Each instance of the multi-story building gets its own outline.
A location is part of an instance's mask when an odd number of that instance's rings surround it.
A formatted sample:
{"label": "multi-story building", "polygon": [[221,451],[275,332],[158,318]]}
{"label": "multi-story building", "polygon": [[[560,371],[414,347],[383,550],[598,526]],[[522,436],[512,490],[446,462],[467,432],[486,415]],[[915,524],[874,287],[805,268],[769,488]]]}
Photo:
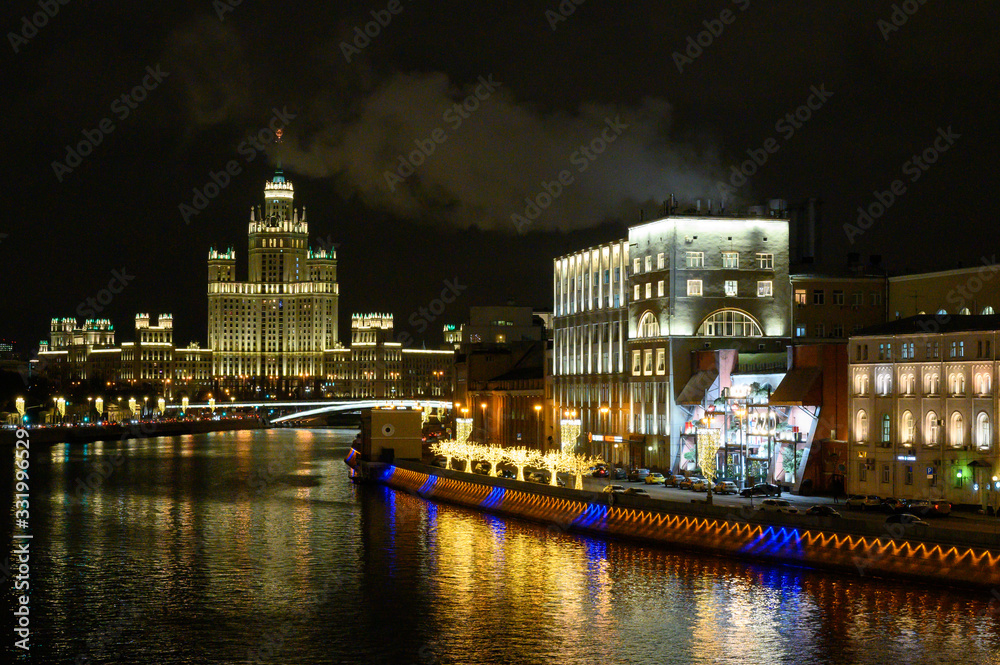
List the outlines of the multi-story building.
{"label": "multi-story building", "polygon": [[926,314],[944,317],[949,314],[964,315],[991,315],[1000,310],[1000,264],[995,263],[995,258],[984,259],[982,264],[975,267],[941,271],[900,275],[889,278],[889,289],[888,320],[903,318]]}
{"label": "multi-story building", "polygon": [[193,396],[212,387],[211,363],[212,349],[199,349],[195,344],[179,349],[174,346],[172,314],[161,314],[154,324],[148,314],[137,314],[135,318],[135,340],[116,346],[114,325],[108,319],[86,320],[81,328],[73,318],[52,319],[49,340],[42,343],[38,358],[43,372],[62,390],[70,390],[76,387],[97,390],[132,389],[157,393],[169,398],[179,395]]}
{"label": "multi-story building", "polygon": [[795,343],[831,342],[846,343],[849,336],[863,329],[886,321],[887,301],[887,281],[885,275],[844,275],[794,274],[790,276],[793,300],[791,314]]}
{"label": "multi-story building", "polygon": [[394,340],[394,323],[392,314],[354,314],[351,318],[351,348],[339,347],[325,350],[323,359],[327,380],[320,386],[324,395],[332,397],[373,398],[418,398],[451,399],[454,353],[453,349],[411,349]]}
{"label": "multi-story building", "polygon": [[555,259],[554,296],[555,359],[554,396],[561,413],[576,413],[582,431],[602,432],[626,446],[625,463],[678,467],[681,451],[679,436],[688,414],[674,401],[681,389],[697,377],[688,359],[692,351],[708,348],[731,348],[743,352],[783,352],[790,337],[790,298],[788,220],[782,217],[732,217],[696,214],[671,216],[630,227],[627,238]]}
{"label": "multi-story building", "polygon": [[244,386],[248,383],[278,385],[285,389],[305,383],[306,377],[322,377],[324,350],[338,348],[338,284],[336,280],[336,256],[333,250],[313,250],[308,247],[308,227],[305,208],[295,209],[293,205],[293,187],[279,169],[264,189],[265,205],[251,210],[249,226],[249,273],[247,282],[235,282],[235,252],[231,249],[225,252],[210,251],[208,262],[208,342],[213,351],[213,372],[224,385]]}
{"label": "multi-story building", "polygon": [[952,315],[946,320],[934,315],[921,315],[897,320],[862,331],[849,340],[850,437],[852,468],[847,470],[848,492],[908,498],[945,498],[953,503],[995,505],[1000,498],[1000,490],[994,478],[1000,465],[995,429],[996,409],[997,344],[1000,339],[1000,316]]}

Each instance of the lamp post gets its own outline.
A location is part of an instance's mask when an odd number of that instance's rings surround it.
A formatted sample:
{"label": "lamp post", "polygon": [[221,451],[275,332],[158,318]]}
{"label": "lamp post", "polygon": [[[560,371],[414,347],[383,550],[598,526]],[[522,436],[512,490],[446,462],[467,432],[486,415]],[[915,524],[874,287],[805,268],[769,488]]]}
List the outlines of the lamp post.
{"label": "lamp post", "polygon": [[602,433],[604,437],[604,444],[602,447],[602,452],[607,451],[609,430],[610,429],[609,422],[609,416],[610,408],[607,406],[601,406],[599,410],[604,420],[604,424]]}
{"label": "lamp post", "polygon": [[548,451],[544,450],[544,445],[542,441],[542,437],[540,419],[540,413],[543,407],[539,404],[535,404],[533,408],[535,412],[536,422],[536,445],[543,453]]}
{"label": "lamp post", "polygon": [[488,442],[489,436],[487,425],[487,402],[483,401],[480,405],[482,410],[482,415],[484,444]]}

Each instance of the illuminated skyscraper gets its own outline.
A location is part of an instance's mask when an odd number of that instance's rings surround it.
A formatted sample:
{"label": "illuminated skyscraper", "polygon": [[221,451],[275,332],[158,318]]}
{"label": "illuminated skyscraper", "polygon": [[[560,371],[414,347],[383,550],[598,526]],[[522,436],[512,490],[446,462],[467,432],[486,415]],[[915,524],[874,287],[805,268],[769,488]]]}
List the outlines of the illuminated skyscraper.
{"label": "illuminated skyscraper", "polygon": [[253,380],[319,376],[323,374],[323,350],[339,347],[337,326],[339,289],[336,279],[336,256],[334,250],[313,250],[308,247],[308,229],[305,208],[298,210],[293,207],[293,187],[279,168],[264,189],[265,207],[251,208],[249,227],[249,279],[245,282],[235,282],[235,250],[210,251],[208,259],[208,340],[213,352],[213,372],[215,376]]}

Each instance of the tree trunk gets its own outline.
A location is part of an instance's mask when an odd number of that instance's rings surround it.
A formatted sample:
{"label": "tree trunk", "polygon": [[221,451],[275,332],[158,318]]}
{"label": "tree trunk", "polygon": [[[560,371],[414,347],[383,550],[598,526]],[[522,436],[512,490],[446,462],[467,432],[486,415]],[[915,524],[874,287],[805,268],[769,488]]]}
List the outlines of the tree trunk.
{"label": "tree trunk", "polygon": [[516,479],[523,482],[525,480],[524,475],[524,471],[523,473],[524,467],[522,466],[517,466],[518,471],[517,473],[517,477]]}
{"label": "tree trunk", "polygon": [[579,471],[576,475],[575,480],[574,489],[579,490],[583,490],[583,473]]}

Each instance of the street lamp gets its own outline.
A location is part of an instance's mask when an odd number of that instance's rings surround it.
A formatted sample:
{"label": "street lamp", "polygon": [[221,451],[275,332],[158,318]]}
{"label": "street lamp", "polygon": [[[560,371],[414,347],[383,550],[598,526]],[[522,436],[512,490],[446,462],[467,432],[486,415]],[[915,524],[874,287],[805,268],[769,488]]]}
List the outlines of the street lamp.
{"label": "street lamp", "polygon": [[482,422],[484,442],[485,444],[489,438],[487,424],[487,402],[483,401],[480,405],[482,410]]}
{"label": "street lamp", "polygon": [[599,410],[604,418],[604,427],[602,433],[604,437],[604,444],[601,449],[606,449],[608,443],[607,439],[609,432],[610,427],[609,424],[609,416],[610,408],[607,406],[601,406]]}
{"label": "street lamp", "polygon": [[540,414],[542,407],[540,404],[536,404],[533,406],[536,416],[536,444],[541,451],[546,452],[542,442],[542,438],[540,424]]}

